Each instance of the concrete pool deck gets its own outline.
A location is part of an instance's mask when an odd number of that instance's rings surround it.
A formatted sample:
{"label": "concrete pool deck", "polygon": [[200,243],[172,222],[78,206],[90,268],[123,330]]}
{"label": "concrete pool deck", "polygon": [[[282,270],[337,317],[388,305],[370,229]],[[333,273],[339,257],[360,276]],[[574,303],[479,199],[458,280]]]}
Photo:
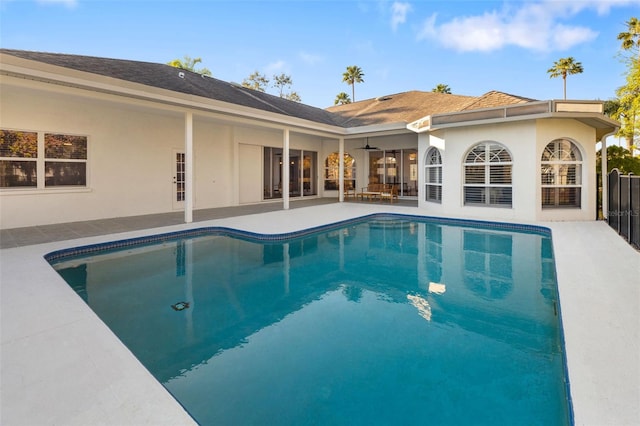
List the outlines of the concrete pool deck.
{"label": "concrete pool deck", "polygon": [[[261,233],[289,232],[378,212],[420,214],[415,207],[366,203],[333,203],[206,220],[198,222],[107,234],[108,226],[101,235],[7,248],[0,251],[1,370],[0,385],[0,425],[188,425],[196,423],[62,279],[42,257],[46,254],[60,249],[166,232],[210,226],[223,226]],[[535,224],[548,227],[552,230],[575,424],[580,425],[640,425],[640,267],[640,255],[603,222],[554,222]]]}

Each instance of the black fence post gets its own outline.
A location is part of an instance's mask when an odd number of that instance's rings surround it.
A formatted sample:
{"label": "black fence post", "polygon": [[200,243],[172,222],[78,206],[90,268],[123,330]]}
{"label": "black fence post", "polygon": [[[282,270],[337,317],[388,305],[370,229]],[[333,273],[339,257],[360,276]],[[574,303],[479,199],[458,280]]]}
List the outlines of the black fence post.
{"label": "black fence post", "polygon": [[619,172],[617,169],[613,169],[608,175],[608,204],[607,219],[610,226],[619,233],[619,221],[620,217],[619,212]]}
{"label": "black fence post", "polygon": [[607,222],[617,233],[626,239],[629,243],[637,248],[640,248],[640,176],[635,176],[631,174],[625,176],[621,175],[617,169],[613,169],[607,176],[607,183],[609,191],[608,196],[608,203]]}
{"label": "black fence post", "polygon": [[630,232],[629,241],[637,247],[640,248],[640,176],[629,176],[630,183],[629,184],[629,200],[630,210],[629,214],[630,228]]}
{"label": "black fence post", "polygon": [[619,187],[620,191],[620,205],[619,203],[620,217],[619,234],[623,236],[627,240],[629,240],[630,232],[630,177],[626,176],[620,176],[620,183]]}

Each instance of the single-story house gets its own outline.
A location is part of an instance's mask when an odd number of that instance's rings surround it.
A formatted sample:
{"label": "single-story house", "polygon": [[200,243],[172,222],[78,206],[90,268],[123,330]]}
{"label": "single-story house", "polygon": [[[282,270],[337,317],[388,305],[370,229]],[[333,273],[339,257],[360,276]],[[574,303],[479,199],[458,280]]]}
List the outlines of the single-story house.
{"label": "single-story house", "polygon": [[184,211],[185,222],[191,222],[193,210],[277,201],[288,209],[290,200],[312,197],[333,197],[343,201],[346,189],[360,190],[373,182],[393,186],[400,198],[417,199],[419,213],[483,219],[531,221],[596,219],[596,144],[617,129],[618,123],[604,115],[602,101],[549,100],[539,101],[492,91],[480,97],[413,91],[320,109],[163,64],[75,55],[0,49],[0,229],[178,211]]}

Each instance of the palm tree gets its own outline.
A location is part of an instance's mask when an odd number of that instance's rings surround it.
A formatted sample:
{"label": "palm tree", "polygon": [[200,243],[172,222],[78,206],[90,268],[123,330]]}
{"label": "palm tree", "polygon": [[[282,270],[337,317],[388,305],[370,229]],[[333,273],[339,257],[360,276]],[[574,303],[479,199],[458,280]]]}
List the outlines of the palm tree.
{"label": "palm tree", "polygon": [[451,90],[449,86],[445,84],[439,83],[436,87],[432,89],[432,92],[438,93],[451,94]]}
{"label": "palm tree", "polygon": [[566,79],[567,75],[570,75],[582,73],[584,71],[583,67],[581,63],[576,61],[573,57],[569,57],[565,58],[562,58],[555,62],[554,61],[553,67],[547,70],[547,73],[549,73],[551,78],[562,76],[563,79],[564,99],[566,99]]}
{"label": "palm tree", "polygon": [[361,68],[355,65],[353,66],[347,66],[347,70],[343,73],[343,77],[342,81],[352,86],[352,98],[355,102],[355,83],[360,83],[364,82],[363,78],[364,74]]}
{"label": "palm tree", "polygon": [[344,92],[342,92],[337,95],[335,100],[334,101],[334,105],[342,105],[351,103],[351,100],[348,94]]}
{"label": "palm tree", "polygon": [[619,33],[617,37],[618,40],[622,41],[622,48],[625,50],[630,50],[636,48],[638,49],[638,55],[640,60],[640,21],[637,17],[632,17],[626,23],[628,27],[628,31]]}

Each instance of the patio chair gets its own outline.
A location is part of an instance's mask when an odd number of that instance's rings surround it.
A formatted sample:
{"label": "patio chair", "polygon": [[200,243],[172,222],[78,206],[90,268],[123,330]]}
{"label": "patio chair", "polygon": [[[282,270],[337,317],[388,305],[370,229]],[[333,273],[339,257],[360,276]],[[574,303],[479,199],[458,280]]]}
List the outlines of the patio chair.
{"label": "patio chair", "polygon": [[344,193],[344,200],[346,201],[350,199],[348,198],[353,198],[354,200],[357,198],[356,189],[354,188],[345,188]]}
{"label": "patio chair", "polygon": [[388,200],[393,204],[393,200],[398,198],[397,187],[394,185],[384,185],[381,189],[380,195],[379,196],[381,201]]}

